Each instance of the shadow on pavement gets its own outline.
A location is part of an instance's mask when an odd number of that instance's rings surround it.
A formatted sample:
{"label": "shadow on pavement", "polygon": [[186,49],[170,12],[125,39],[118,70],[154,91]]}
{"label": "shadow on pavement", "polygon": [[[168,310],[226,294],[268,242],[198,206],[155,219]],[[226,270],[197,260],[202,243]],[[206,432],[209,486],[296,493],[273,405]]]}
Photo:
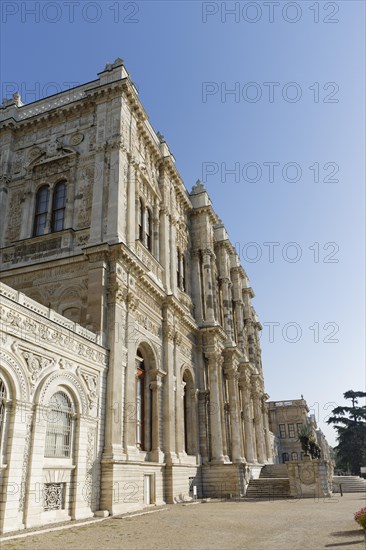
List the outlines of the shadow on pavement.
{"label": "shadow on pavement", "polygon": [[359,540],[354,540],[350,541],[350,540],[343,542],[328,544],[325,545],[325,548],[333,548],[353,545],[364,544],[365,542],[365,532],[363,529],[359,530],[353,530],[344,531],[340,531],[331,533],[331,536],[338,537],[343,537],[347,538],[352,537],[356,538],[361,537]]}

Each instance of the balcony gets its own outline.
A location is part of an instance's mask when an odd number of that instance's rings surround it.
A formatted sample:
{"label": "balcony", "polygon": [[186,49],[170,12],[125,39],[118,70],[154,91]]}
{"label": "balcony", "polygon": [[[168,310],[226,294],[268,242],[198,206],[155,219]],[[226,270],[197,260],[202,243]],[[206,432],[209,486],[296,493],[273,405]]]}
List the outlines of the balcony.
{"label": "balcony", "polygon": [[32,261],[46,259],[53,259],[57,256],[62,257],[70,254],[70,251],[77,249],[80,253],[81,247],[85,245],[89,237],[89,230],[74,231],[72,228],[61,231],[18,241],[9,246],[2,248],[0,252],[0,261],[4,269],[10,268],[16,264],[19,265]]}
{"label": "balcony", "polygon": [[163,267],[142,243],[138,240],[136,240],[135,245],[135,254],[144,265],[151,273],[154,279],[161,285],[163,284]]}

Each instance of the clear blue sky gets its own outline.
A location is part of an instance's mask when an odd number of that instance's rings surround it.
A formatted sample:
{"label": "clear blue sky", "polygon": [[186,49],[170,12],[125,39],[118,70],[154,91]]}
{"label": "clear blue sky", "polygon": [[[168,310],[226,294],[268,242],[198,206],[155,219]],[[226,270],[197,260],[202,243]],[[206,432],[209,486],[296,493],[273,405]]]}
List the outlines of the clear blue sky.
{"label": "clear blue sky", "polygon": [[[263,326],[262,342],[266,389],[273,400],[297,398],[304,395],[332,444],[335,432],[323,423],[333,405],[343,403],[342,393],[348,389],[360,390],[365,388],[364,351],[364,257],[365,105],[365,5],[363,1],[317,2],[207,2],[120,2],[107,0],[102,2],[16,2],[2,0],[1,72],[3,97],[17,87],[26,103],[67,87],[70,82],[81,83],[95,79],[106,63],[122,56],[155,128],[164,134],[177,160],[177,165],[189,190],[197,178],[204,179],[217,213],[224,220],[256,293],[254,303]],[[268,323],[275,323],[273,338]],[[239,12],[228,14],[237,4]],[[236,174],[224,173],[235,168]]]}

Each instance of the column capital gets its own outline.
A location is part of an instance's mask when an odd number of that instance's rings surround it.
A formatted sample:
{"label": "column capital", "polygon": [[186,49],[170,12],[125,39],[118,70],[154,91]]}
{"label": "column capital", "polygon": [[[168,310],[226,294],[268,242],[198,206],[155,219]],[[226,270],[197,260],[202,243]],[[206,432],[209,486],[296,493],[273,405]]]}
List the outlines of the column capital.
{"label": "column capital", "polygon": [[208,363],[209,367],[213,368],[218,367],[216,366],[221,367],[224,361],[224,357],[220,351],[214,351],[210,352],[205,352],[205,355],[208,360]]}
{"label": "column capital", "polygon": [[224,373],[228,379],[229,380],[233,380],[235,381],[239,379],[239,374],[237,370],[234,366],[230,366],[232,367],[228,367],[224,368]]}
{"label": "column capital", "polygon": [[160,380],[157,380],[150,382],[149,386],[151,390],[155,392],[155,391],[159,390],[162,386],[162,381]]}
{"label": "column capital", "polygon": [[202,256],[205,256],[216,257],[214,251],[212,249],[206,248],[201,250]]}

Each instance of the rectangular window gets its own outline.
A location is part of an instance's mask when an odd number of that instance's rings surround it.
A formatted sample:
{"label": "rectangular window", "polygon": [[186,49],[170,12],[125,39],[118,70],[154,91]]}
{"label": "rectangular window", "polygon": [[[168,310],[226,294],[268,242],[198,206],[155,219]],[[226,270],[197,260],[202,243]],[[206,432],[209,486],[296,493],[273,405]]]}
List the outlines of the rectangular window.
{"label": "rectangular window", "polygon": [[284,463],[289,461],[289,454],[287,453],[282,453],[282,462]]}
{"label": "rectangular window", "polygon": [[300,431],[303,426],[303,424],[301,423],[297,423],[297,435],[298,433],[298,436]]}
{"label": "rectangular window", "polygon": [[285,424],[279,424],[280,436],[280,438],[286,438],[286,429]]}
{"label": "rectangular window", "polygon": [[290,423],[292,424],[288,424],[289,439],[290,438],[295,438],[295,428],[294,424]]}
{"label": "rectangular window", "polygon": [[298,453],[296,452],[292,452],[291,455],[291,460],[296,461],[298,460]]}

